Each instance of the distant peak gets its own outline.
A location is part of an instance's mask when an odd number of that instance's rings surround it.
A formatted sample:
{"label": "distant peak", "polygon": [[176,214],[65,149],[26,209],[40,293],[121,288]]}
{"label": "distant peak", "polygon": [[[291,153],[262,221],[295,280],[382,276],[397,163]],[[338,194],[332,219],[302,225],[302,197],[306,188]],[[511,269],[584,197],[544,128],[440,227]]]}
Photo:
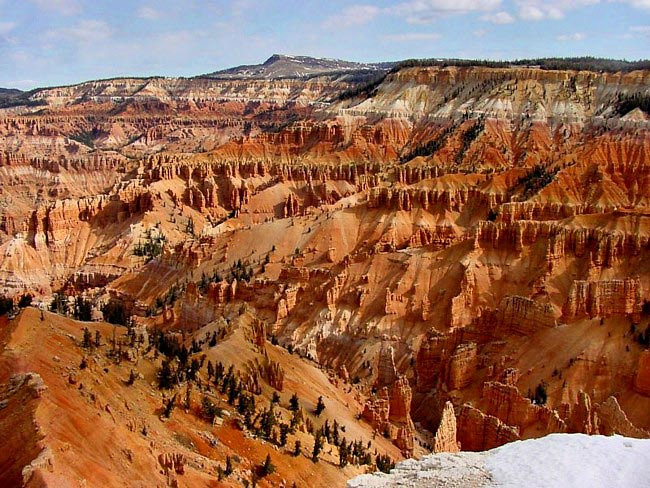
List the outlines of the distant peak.
{"label": "distant peak", "polygon": [[277,54],[277,53],[272,55],[262,64],[264,65],[268,65],[281,60],[287,58],[287,56],[282,54]]}

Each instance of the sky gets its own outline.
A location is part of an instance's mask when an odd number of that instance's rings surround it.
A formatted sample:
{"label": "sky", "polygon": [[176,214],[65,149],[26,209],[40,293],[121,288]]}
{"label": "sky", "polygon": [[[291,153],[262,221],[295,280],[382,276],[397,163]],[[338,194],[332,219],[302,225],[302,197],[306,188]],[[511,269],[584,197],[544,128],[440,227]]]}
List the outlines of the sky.
{"label": "sky", "polygon": [[275,53],[335,58],[356,61],[392,61],[413,58],[474,58],[503,60],[539,57],[588,55],[617,58],[638,59],[650,57],[650,0],[399,0],[393,1],[297,0],[0,0],[0,86],[23,89],[74,83],[86,80],[120,76],[192,76],[242,64],[258,64]]}

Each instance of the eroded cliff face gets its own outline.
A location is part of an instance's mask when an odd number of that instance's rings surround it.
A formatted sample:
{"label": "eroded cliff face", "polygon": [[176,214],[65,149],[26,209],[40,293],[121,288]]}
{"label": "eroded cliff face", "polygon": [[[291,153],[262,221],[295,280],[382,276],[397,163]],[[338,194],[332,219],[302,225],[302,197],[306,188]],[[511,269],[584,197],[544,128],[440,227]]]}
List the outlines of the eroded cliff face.
{"label": "eroded cliff face", "polygon": [[[47,299],[55,291],[91,296],[99,304],[115,299],[146,325],[198,335],[234,307],[251,307],[264,335],[339,375],[360,397],[358,413],[367,424],[409,456],[425,446],[442,451],[488,449],[513,440],[558,432],[646,434],[650,430],[647,337],[650,284],[650,133],[646,117],[627,117],[617,112],[617,97],[647,89],[649,73],[605,74],[582,72],[451,67],[404,69],[389,75],[372,94],[336,99],[349,83],[324,77],[306,80],[115,80],[40,91],[33,95],[46,103],[38,113],[3,114],[0,120],[1,288],[12,296],[29,291]],[[418,434],[429,429],[435,438],[430,443]]]}

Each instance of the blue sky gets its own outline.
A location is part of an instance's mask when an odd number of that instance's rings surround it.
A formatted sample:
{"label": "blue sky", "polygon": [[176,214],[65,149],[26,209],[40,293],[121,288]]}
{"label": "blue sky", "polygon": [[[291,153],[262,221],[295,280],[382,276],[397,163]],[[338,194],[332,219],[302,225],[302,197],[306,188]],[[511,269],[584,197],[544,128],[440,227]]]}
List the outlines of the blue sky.
{"label": "blue sky", "polygon": [[0,86],[26,89],[122,75],[144,75],[190,76],[240,64],[259,63],[274,53],[298,54],[361,61],[397,60],[418,57],[447,57],[509,59],[530,57],[589,55],[633,59],[650,58],[650,0],[399,0],[393,1],[297,0],[0,0]]}

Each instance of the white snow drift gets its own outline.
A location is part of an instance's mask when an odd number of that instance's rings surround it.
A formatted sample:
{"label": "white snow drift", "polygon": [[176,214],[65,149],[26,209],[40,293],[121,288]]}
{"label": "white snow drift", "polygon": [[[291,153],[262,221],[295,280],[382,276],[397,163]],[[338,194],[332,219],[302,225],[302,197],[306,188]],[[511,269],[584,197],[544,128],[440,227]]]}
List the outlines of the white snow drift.
{"label": "white snow drift", "polygon": [[589,436],[582,434],[553,434],[542,438],[514,442],[492,450],[480,453],[466,452],[455,454],[445,453],[430,455],[418,460],[409,460],[399,463],[390,474],[376,473],[358,476],[347,483],[349,488],[376,487],[464,487],[537,488],[564,487],[579,488],[650,487],[650,440],[633,439],[620,436]]}

